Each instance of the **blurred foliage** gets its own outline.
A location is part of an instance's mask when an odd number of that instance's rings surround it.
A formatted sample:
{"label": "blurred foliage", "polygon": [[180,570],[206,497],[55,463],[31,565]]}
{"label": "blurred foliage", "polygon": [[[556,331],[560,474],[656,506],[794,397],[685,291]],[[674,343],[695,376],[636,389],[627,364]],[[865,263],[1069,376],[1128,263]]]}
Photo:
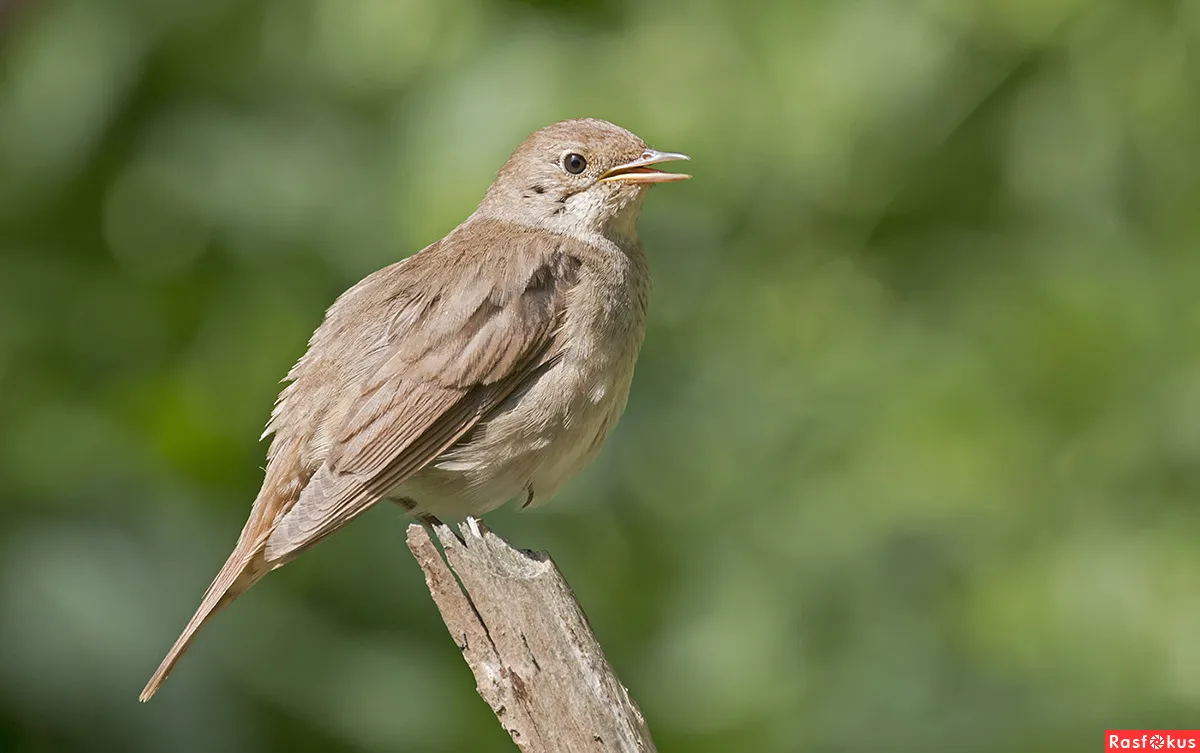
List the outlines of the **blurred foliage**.
{"label": "blurred foliage", "polygon": [[543,511],[489,518],[517,544],[554,553],[665,751],[1093,751],[1106,727],[1193,727],[1200,701],[1200,109],[1200,4],[1183,0],[741,0],[592,0],[25,0],[0,7],[0,641],[0,750],[18,752],[512,751],[482,702],[403,545],[404,519],[381,508],[257,587],[212,624],[150,706],[134,700],[228,551],[258,486],[264,446],[256,441],[278,385],[332,298],[363,275],[434,240],[468,215],[506,154],[532,129],[567,116],[604,116],[660,147],[692,154],[693,182],[653,190],[641,225],[657,276],[650,329],[627,415],[599,462]]}

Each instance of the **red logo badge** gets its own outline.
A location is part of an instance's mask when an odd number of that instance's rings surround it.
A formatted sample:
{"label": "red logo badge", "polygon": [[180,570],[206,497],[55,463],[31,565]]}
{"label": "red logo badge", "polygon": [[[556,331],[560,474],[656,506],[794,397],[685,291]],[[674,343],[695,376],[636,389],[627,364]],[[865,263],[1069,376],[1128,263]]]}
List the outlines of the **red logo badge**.
{"label": "red logo badge", "polygon": [[1105,753],[1124,751],[1179,751],[1183,750],[1200,751],[1200,730],[1106,730],[1105,735]]}

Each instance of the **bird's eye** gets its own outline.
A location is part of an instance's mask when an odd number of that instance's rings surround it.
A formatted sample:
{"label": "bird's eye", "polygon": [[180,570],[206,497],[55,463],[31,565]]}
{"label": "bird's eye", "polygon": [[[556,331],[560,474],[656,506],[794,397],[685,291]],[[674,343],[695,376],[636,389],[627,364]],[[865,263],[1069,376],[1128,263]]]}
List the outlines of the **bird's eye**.
{"label": "bird's eye", "polygon": [[583,172],[587,167],[587,161],[582,155],[572,152],[564,156],[563,161],[563,169],[570,174],[577,175]]}

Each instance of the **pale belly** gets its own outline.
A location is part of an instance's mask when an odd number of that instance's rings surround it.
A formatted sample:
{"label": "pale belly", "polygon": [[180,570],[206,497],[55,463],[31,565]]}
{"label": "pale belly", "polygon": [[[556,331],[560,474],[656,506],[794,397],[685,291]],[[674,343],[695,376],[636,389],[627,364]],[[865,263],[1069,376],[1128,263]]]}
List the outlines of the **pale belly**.
{"label": "pale belly", "polygon": [[479,516],[517,497],[524,504],[536,505],[549,499],[562,485],[592,461],[624,410],[632,377],[635,353],[620,358],[621,363],[569,357],[555,364],[525,390],[514,395],[462,441],[388,496],[416,502],[415,513],[428,513],[443,519],[459,519],[468,515]]}

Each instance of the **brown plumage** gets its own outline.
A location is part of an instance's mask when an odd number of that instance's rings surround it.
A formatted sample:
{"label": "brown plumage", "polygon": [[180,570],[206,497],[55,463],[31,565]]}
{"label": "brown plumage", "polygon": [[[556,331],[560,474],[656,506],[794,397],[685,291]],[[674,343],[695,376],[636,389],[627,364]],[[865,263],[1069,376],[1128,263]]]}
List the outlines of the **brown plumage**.
{"label": "brown plumage", "polygon": [[444,238],[408,258],[368,276],[335,301],[288,378],[264,435],[273,435],[264,482],[232,554],[209,587],[197,611],[142,692],[142,702],[155,693],[196,634],[211,616],[262,578],[382,500],[396,500],[421,520],[480,515],[517,496],[527,505],[543,501],[593,458],[623,410],[644,331],[650,277],[635,225],[647,186],[688,176],[657,171],[652,165],[686,156],[650,150],[636,135],[604,121],[590,119],[560,122],[534,133],[509,157],[475,213]]}

